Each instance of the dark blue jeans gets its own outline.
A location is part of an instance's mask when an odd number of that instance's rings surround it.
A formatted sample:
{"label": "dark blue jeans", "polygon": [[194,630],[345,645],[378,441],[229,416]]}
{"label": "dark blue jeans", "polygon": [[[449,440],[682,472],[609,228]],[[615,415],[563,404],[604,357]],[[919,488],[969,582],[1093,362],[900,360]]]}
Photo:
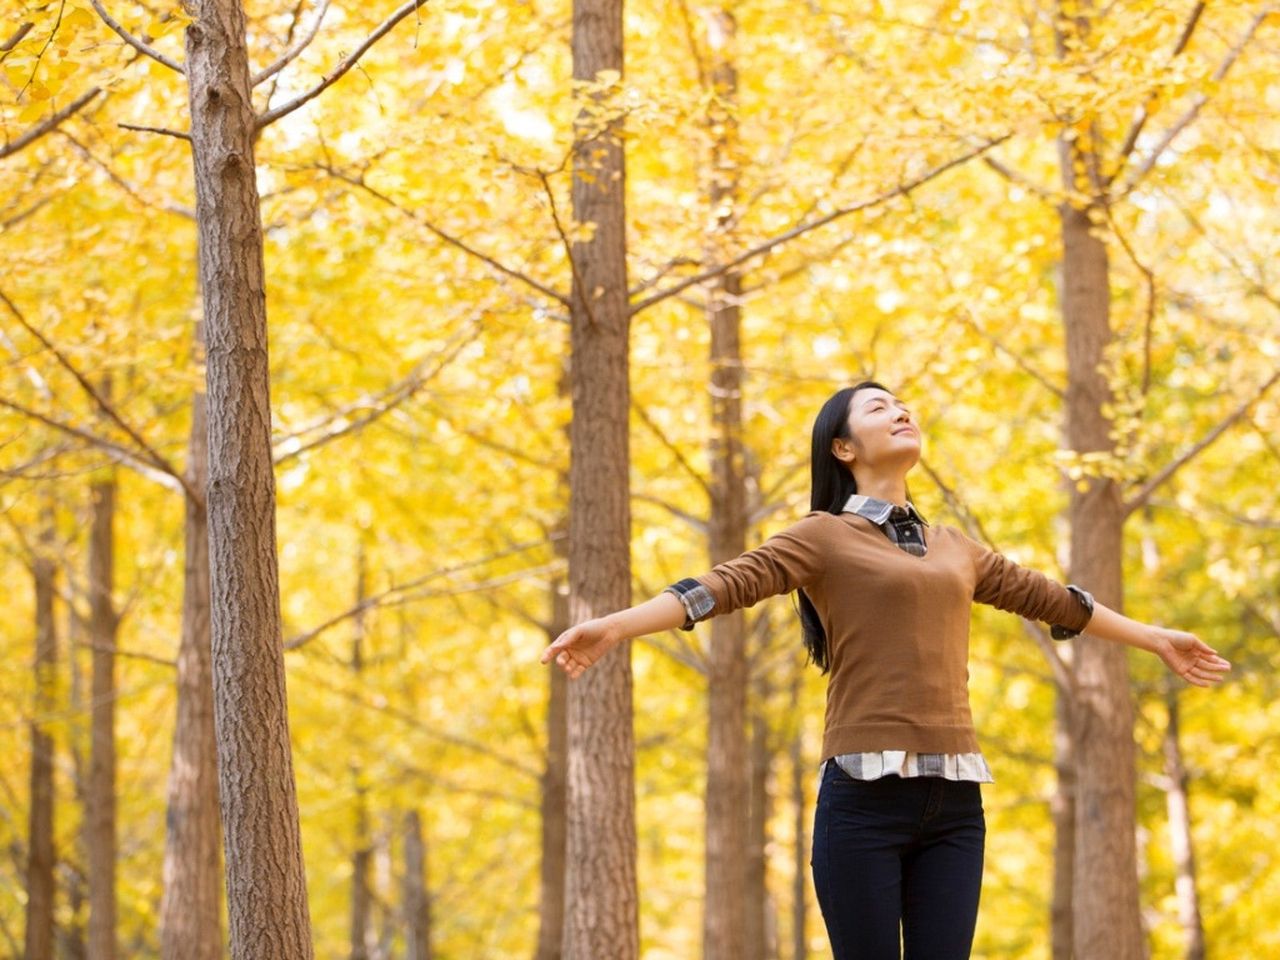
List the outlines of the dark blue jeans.
{"label": "dark blue jeans", "polygon": [[818,899],[835,960],[900,960],[905,949],[905,960],[966,960],[970,955],[981,885],[986,827],[979,784],[936,777],[901,778],[895,775],[869,781],[851,779],[832,759],[825,767],[816,805],[811,865]]}

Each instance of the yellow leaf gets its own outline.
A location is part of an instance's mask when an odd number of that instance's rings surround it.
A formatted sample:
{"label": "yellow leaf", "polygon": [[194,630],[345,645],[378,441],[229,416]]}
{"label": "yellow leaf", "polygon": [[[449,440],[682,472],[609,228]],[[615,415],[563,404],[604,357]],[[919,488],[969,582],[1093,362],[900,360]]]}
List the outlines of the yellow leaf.
{"label": "yellow leaf", "polygon": [[96,17],[87,10],[80,8],[74,8],[62,17],[61,29],[69,29],[74,32],[82,30],[93,29],[97,22]]}

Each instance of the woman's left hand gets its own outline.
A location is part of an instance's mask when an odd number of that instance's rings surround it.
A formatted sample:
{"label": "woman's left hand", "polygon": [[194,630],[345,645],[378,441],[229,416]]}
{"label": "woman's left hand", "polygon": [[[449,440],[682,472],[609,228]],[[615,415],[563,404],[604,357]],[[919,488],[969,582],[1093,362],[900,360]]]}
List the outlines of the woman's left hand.
{"label": "woman's left hand", "polygon": [[1156,631],[1154,652],[1161,658],[1171,671],[1193,685],[1208,687],[1220,681],[1230,668],[1230,663],[1192,633],[1164,628],[1152,628]]}

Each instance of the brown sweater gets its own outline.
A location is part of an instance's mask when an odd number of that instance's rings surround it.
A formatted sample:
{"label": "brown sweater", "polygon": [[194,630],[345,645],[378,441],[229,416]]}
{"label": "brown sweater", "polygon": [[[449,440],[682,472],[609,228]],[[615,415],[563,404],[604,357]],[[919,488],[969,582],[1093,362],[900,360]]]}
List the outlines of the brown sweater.
{"label": "brown sweater", "polygon": [[927,555],[918,558],[897,547],[872,522],[855,514],[813,511],[753,549],[694,578],[715,596],[714,616],[753,605],[764,598],[804,587],[827,633],[830,670],[822,758],[848,753],[889,749],[937,753],[963,753],[979,751],[969,704],[967,660],[971,603],[975,601],[1075,630],[1083,630],[1091,615],[1066,587],[985,548],[951,526],[929,526]]}

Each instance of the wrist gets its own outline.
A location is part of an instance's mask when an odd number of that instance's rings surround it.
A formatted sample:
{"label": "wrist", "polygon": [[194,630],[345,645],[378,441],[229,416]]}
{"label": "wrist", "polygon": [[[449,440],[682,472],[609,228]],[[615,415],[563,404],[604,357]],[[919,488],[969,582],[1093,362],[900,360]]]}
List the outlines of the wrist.
{"label": "wrist", "polygon": [[1143,632],[1143,648],[1159,656],[1163,656],[1171,647],[1170,641],[1167,632],[1163,628],[1147,625]]}
{"label": "wrist", "polygon": [[620,643],[629,638],[624,626],[619,620],[619,615],[626,611],[618,611],[600,618],[602,629],[602,637],[608,649],[612,649]]}

